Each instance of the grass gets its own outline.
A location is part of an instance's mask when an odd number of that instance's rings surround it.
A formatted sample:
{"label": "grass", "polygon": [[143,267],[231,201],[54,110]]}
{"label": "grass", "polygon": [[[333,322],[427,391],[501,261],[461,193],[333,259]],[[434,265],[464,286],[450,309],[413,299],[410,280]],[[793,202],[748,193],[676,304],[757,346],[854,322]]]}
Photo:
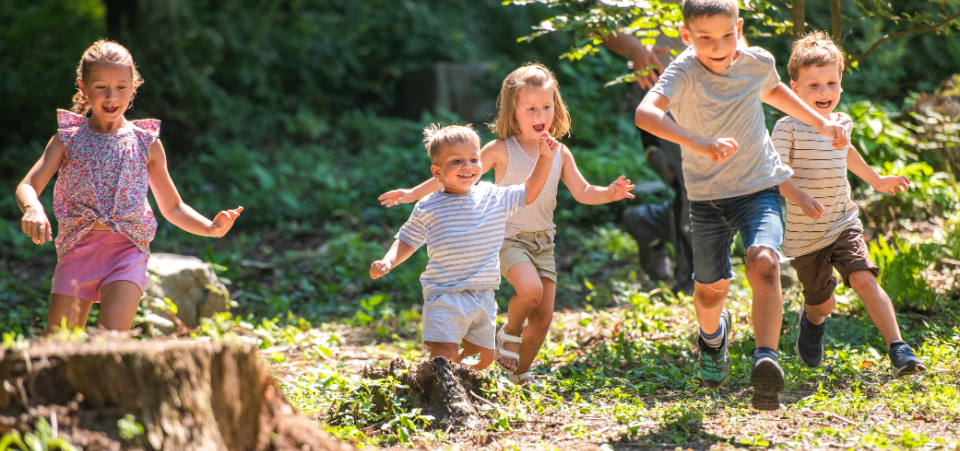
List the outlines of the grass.
{"label": "grass", "polygon": [[[734,315],[731,349],[733,375],[719,391],[704,389],[697,375],[692,298],[675,296],[637,272],[635,243],[612,225],[589,228],[566,227],[558,256],[562,291],[550,333],[534,368],[543,390],[520,390],[491,370],[491,382],[483,391],[490,404],[477,403],[485,424],[478,430],[438,430],[408,398],[387,396],[386,408],[376,408],[372,398],[396,381],[368,381],[358,377],[364,365],[386,365],[397,356],[416,363],[427,358],[420,342],[419,294],[415,268],[383,287],[372,287],[362,274],[371,256],[383,251],[379,242],[390,237],[376,228],[356,231],[326,230],[316,234],[286,230],[254,237],[243,235],[204,251],[218,265],[240,305],[233,312],[208,319],[191,337],[256,343],[289,401],[337,437],[364,446],[406,446],[427,449],[689,449],[775,448],[786,449],[958,449],[957,432],[960,427],[960,304],[947,284],[936,291],[938,305],[947,307],[933,316],[929,311],[901,310],[898,317],[904,336],[929,367],[925,374],[894,380],[881,338],[851,291],[838,290],[838,309],[828,323],[825,364],[813,370],[802,366],[794,354],[800,293],[797,286],[786,289],[780,358],[788,379],[780,412],[759,412],[750,408],[749,372],[754,345],[750,320],[750,293],[740,265],[726,305]],[[17,296],[5,321],[41,325],[42,303],[30,304],[29,299],[43,300],[43,282],[14,276],[28,273],[10,264],[4,285]],[[5,328],[4,347],[27,346],[13,328]],[[292,234],[311,244],[292,249],[281,244]],[[510,292],[506,285],[497,299],[507,300]],[[937,274],[957,278],[947,267]],[[191,249],[189,240],[177,245]]]}

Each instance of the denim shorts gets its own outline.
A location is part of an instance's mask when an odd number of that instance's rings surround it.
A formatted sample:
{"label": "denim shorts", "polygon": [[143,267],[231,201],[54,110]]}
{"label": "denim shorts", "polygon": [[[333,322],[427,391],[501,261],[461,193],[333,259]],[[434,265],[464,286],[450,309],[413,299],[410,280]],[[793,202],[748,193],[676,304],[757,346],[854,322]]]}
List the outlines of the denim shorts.
{"label": "denim shorts", "polygon": [[773,250],[782,258],[780,251],[784,233],[779,188],[775,186],[755,193],[726,199],[703,201],[691,201],[690,206],[693,254],[694,280],[701,284],[710,284],[733,277],[730,255],[735,234],[739,231],[746,250],[759,245]]}

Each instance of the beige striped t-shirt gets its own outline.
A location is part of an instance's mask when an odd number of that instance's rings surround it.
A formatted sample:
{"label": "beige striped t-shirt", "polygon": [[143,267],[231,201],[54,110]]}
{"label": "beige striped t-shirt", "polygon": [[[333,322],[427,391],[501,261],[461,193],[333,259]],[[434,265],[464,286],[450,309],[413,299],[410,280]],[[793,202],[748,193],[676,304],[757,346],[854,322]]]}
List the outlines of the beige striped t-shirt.
{"label": "beige striped t-shirt", "polygon": [[[822,135],[813,127],[793,117],[787,117],[778,121],[772,133],[772,141],[783,162],[792,168],[794,172],[791,179],[797,186],[819,202],[825,208],[820,219],[807,217],[800,206],[788,200],[785,232],[782,253],[788,257],[797,257],[819,250],[833,243],[842,231],[848,229],[864,230],[858,218],[858,208],[850,199],[850,190],[847,178],[847,149],[834,149],[831,145],[832,139]],[[846,114],[838,113],[837,120],[849,133],[852,129],[852,120]]]}

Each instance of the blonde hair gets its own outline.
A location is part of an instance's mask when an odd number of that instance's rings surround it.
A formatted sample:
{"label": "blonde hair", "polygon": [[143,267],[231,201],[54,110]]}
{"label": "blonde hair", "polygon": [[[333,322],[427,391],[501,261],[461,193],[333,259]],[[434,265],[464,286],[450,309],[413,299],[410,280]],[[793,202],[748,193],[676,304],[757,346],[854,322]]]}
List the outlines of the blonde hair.
{"label": "blonde hair", "polygon": [[[108,62],[130,66],[133,83],[133,89],[134,95],[138,86],[143,85],[143,80],[137,69],[131,54],[125,47],[116,42],[105,40],[98,40],[85,51],[77,68],[77,79],[82,80],[86,83],[94,65],[100,62]],[[78,91],[72,98],[73,104],[72,111],[77,114],[84,115],[91,109],[86,97],[78,87]]]}
{"label": "blonde hair", "polygon": [[841,81],[845,66],[845,61],[843,53],[829,35],[822,31],[814,31],[805,35],[800,39],[794,42],[788,64],[788,73],[791,80],[797,81],[801,70],[810,66],[822,67],[830,65],[837,65]]}
{"label": "blonde hair", "polygon": [[724,15],[735,18],[739,17],[739,8],[737,0],[683,0],[681,8],[684,24],[688,26],[691,21],[706,17],[711,17],[719,15]]}
{"label": "blonde hair", "polygon": [[452,125],[441,127],[440,124],[430,124],[423,130],[425,147],[433,164],[437,164],[440,157],[441,157],[443,148],[451,145],[463,143],[472,145],[479,149],[480,145],[480,139],[478,135],[470,125],[463,126],[459,125]]}
{"label": "blonde hair", "polygon": [[551,127],[548,131],[553,137],[558,138],[568,134],[571,126],[571,117],[560,94],[558,82],[552,71],[542,64],[535,62],[525,64],[512,72],[504,79],[497,103],[497,115],[494,123],[489,124],[490,128],[501,140],[521,133],[516,116],[516,106],[519,99],[519,91],[524,88],[553,89],[554,115]]}

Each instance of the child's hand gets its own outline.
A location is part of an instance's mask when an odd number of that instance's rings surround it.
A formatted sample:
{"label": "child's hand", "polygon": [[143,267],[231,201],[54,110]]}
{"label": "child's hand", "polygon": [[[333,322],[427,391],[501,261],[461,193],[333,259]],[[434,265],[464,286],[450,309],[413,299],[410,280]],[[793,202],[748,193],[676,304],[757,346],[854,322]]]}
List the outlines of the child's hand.
{"label": "child's hand", "polygon": [[47,241],[53,241],[52,234],[52,228],[50,223],[42,208],[27,208],[22,220],[22,231],[30,237],[34,243],[42,245]]}
{"label": "child's hand", "polygon": [[886,192],[892,195],[895,195],[903,192],[907,190],[910,183],[906,177],[902,176],[881,176],[878,182],[871,186],[876,190],[882,192]]}
{"label": "child's hand", "polygon": [[377,279],[389,273],[392,268],[391,264],[385,260],[380,260],[373,262],[370,268],[370,275],[372,279]]}
{"label": "child's hand", "polygon": [[845,128],[835,121],[829,120],[825,122],[824,127],[818,130],[822,135],[834,138],[831,143],[832,147],[836,149],[844,149],[850,145],[849,137]]}
{"label": "child's hand", "polygon": [[377,200],[381,201],[381,205],[388,207],[388,208],[402,203],[409,203],[415,201],[414,194],[412,189],[399,189],[390,191],[379,196]]}
{"label": "child's hand", "polygon": [[212,222],[208,231],[208,236],[213,237],[222,237],[231,229],[235,221],[243,210],[242,205],[236,209],[232,210],[227,210],[219,212]]}
{"label": "child's hand", "polygon": [[805,195],[803,199],[799,204],[803,211],[805,215],[811,218],[816,219],[821,219],[824,208],[816,199],[809,195]]}
{"label": "child's hand", "polygon": [[550,159],[554,158],[559,147],[559,142],[554,139],[548,132],[541,133],[538,145],[541,158],[542,157],[550,158]]}
{"label": "child's hand", "polygon": [[625,178],[622,174],[617,180],[610,184],[607,190],[607,195],[611,202],[621,200],[625,198],[636,198],[632,193],[628,192],[636,186],[631,184],[630,180]]}
{"label": "child's hand", "polygon": [[696,141],[691,145],[695,153],[708,156],[712,162],[723,162],[737,152],[738,148],[737,142],[731,138],[719,138],[715,139],[707,138],[703,138],[705,139]]}

